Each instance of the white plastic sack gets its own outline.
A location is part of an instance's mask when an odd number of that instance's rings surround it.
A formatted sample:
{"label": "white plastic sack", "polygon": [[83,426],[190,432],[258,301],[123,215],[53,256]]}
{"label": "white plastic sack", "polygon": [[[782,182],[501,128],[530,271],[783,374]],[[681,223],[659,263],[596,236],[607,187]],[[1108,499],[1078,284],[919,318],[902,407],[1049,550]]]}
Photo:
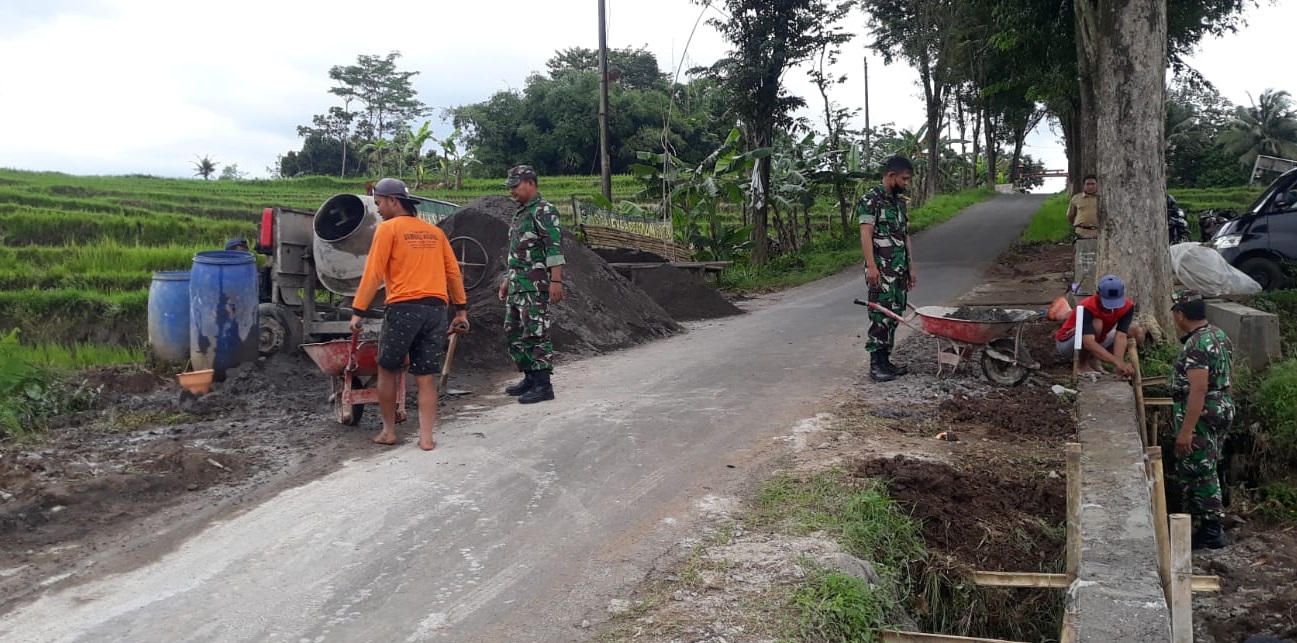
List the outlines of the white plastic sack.
{"label": "white plastic sack", "polygon": [[1255,294],[1261,292],[1262,288],[1255,280],[1232,266],[1213,248],[1194,242],[1187,242],[1169,246],[1173,272],[1177,279],[1188,288],[1198,290],[1204,297],[1213,297],[1225,295]]}

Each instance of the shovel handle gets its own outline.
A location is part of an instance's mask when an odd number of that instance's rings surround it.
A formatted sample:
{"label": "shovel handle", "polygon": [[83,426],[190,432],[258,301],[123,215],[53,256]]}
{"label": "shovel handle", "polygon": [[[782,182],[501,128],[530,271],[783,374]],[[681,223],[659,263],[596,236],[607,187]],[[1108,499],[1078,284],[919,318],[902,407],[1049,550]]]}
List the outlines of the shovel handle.
{"label": "shovel handle", "polygon": [[450,371],[451,362],[454,356],[458,340],[459,333],[455,333],[450,335],[445,357],[442,366],[438,384],[440,389],[444,394]]}
{"label": "shovel handle", "polygon": [[[908,321],[887,308],[880,305],[874,302],[865,301],[857,298],[852,302],[858,305],[865,306],[899,322],[918,332],[926,334],[927,331],[912,324]],[[908,306],[912,309],[914,307]]]}
{"label": "shovel handle", "polygon": [[348,354],[348,362],[345,371],[347,373],[353,373],[358,367],[356,358],[359,334],[359,331],[353,331],[350,338]]}

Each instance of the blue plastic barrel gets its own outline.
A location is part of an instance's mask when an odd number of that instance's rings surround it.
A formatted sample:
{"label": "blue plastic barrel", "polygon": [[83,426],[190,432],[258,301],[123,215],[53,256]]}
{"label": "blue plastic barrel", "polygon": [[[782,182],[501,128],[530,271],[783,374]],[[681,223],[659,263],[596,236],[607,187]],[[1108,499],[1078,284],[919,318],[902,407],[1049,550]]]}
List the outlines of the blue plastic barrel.
{"label": "blue plastic barrel", "polygon": [[190,280],[190,356],[193,370],[214,369],[218,378],[223,378],[225,370],[257,359],[259,342],[257,272],[254,254],[241,251],[203,251],[194,256]]}
{"label": "blue plastic barrel", "polygon": [[154,273],[149,291],[148,306],[148,343],[154,355],[159,359],[182,362],[190,357],[190,271],[161,271]]}

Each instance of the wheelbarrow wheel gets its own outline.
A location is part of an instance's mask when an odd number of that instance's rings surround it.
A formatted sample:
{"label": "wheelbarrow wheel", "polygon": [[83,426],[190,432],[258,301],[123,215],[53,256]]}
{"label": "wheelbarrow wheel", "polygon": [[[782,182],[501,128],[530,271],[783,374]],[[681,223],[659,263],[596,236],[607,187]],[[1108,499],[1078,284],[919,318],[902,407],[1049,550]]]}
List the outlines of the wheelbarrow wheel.
{"label": "wheelbarrow wheel", "polygon": [[[991,350],[984,350],[981,359],[981,367],[984,375],[991,381],[1004,386],[1016,386],[1022,384],[1030,377],[1032,370],[1021,363],[1015,363],[992,354],[992,350],[1004,357],[1014,355],[1014,339],[1002,338],[991,341],[987,348]],[[1030,358],[1025,356],[1025,347],[1019,347],[1018,362],[1030,362]]]}
{"label": "wheelbarrow wheel", "polygon": [[[342,424],[348,426],[357,426],[363,417],[365,404],[344,405],[342,401],[342,394],[341,379],[336,379],[333,403],[336,419]],[[364,388],[363,382],[360,377],[352,376],[351,389],[356,390]]]}

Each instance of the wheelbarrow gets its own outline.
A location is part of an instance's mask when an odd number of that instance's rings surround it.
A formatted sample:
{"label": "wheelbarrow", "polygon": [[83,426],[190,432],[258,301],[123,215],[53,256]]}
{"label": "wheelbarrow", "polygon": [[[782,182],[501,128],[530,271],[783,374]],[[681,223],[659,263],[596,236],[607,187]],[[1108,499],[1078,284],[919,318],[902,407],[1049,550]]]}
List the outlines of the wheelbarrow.
{"label": "wheelbarrow", "polygon": [[[907,319],[876,303],[855,299],[854,303],[877,311],[919,332],[938,338],[938,377],[948,368],[953,375],[965,362],[971,362],[977,351],[981,349],[980,366],[987,379],[1001,385],[1015,386],[1025,382],[1032,373],[1040,368],[1040,364],[1031,358],[1022,337],[1026,322],[1041,315],[1037,311],[1008,309],[1003,321],[975,321],[947,317],[959,309],[941,306],[909,307],[914,313]],[[916,315],[922,326],[915,326],[911,321]]]}
{"label": "wheelbarrow", "polygon": [[[375,386],[378,372],[378,342],[374,340],[359,340],[359,332],[353,332],[350,338],[302,345],[303,349],[321,371],[330,377],[330,399],[337,421],[348,426],[355,426],[359,424],[367,404],[378,404],[378,392]],[[397,397],[396,422],[406,421],[405,396],[401,393]],[[400,392],[405,391],[405,368],[400,371],[397,388]]]}

